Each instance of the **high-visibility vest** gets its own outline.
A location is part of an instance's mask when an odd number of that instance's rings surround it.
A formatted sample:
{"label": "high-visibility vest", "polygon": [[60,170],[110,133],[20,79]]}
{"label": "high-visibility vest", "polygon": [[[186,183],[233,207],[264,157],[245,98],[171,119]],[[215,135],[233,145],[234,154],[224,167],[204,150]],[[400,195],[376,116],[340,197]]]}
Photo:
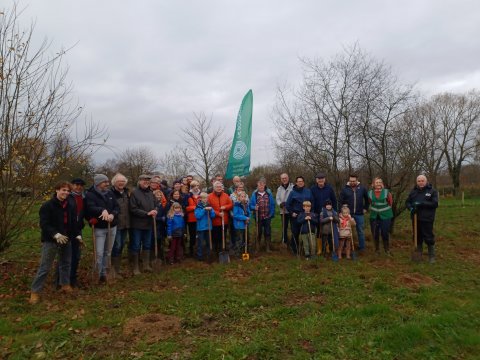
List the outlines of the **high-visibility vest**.
{"label": "high-visibility vest", "polygon": [[380,198],[376,198],[374,190],[369,190],[368,195],[371,201],[370,212],[370,218],[375,219],[378,217],[383,220],[389,219],[393,218],[393,214],[392,207],[388,204],[387,200],[388,196],[388,190],[383,188],[380,194]]}

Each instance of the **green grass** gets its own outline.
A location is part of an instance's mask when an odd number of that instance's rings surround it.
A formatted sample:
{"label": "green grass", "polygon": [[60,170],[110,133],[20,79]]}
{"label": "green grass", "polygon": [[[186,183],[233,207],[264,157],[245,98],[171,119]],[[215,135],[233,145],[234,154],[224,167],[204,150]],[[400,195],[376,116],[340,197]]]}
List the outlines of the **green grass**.
{"label": "green grass", "polygon": [[[37,231],[31,230],[1,257],[9,261],[2,263],[0,276],[0,354],[9,359],[42,358],[72,358],[95,359],[99,358],[250,359],[476,359],[480,350],[480,250],[479,199],[467,200],[464,208],[459,200],[442,200],[435,227],[437,238],[437,262],[434,266],[427,263],[414,264],[410,260],[410,228],[406,215],[399,219],[392,239],[394,259],[376,258],[369,251],[356,262],[335,263],[321,259],[306,263],[279,250],[270,256],[262,254],[248,262],[235,261],[227,265],[203,265],[190,260],[179,266],[167,267],[159,274],[144,274],[135,278],[131,277],[107,287],[93,285],[87,290],[79,290],[74,298],[62,296],[49,286],[44,290],[42,302],[34,307],[27,304],[29,288],[38,263],[40,245]],[[124,335],[124,325],[136,316],[152,313],[177,316],[181,326],[180,332],[167,339],[151,342],[146,338]],[[90,281],[91,256],[88,249],[82,261],[82,280]],[[274,237],[278,243],[280,218],[274,220]],[[371,251],[372,244],[367,238],[367,245]]]}

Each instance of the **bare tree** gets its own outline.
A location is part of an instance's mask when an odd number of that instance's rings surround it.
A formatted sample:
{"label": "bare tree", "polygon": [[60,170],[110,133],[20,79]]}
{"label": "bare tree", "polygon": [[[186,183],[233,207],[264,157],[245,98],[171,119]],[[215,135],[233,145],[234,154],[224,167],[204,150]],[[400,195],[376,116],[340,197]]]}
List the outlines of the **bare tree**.
{"label": "bare tree", "polygon": [[432,118],[435,118],[438,125],[439,138],[446,161],[448,171],[452,180],[455,195],[460,186],[460,178],[462,167],[466,161],[473,160],[475,156],[477,136],[480,126],[480,94],[474,90],[466,94],[458,94],[446,93],[434,96],[430,102],[430,105],[433,113]]}
{"label": "bare tree", "polygon": [[158,170],[160,163],[159,159],[149,147],[139,147],[137,148],[128,148],[121,153],[116,158],[116,166],[117,170],[129,178],[132,182],[136,182],[141,174],[152,174]]}
{"label": "bare tree", "polygon": [[184,150],[178,146],[163,155],[159,160],[160,168],[170,182],[183,176],[187,175],[190,171],[189,164],[184,155]]}
{"label": "bare tree", "polygon": [[83,109],[75,104],[72,97],[72,85],[67,82],[67,72],[62,62],[67,51],[63,50],[52,55],[49,51],[49,44],[46,40],[36,48],[32,45],[33,25],[26,29],[19,28],[19,12],[15,4],[12,9],[0,14],[0,210],[0,251],[6,249],[19,234],[28,227],[26,214],[52,189],[53,183],[61,177],[71,173],[72,164],[86,160],[98,146],[102,144],[100,140],[106,132],[92,122],[77,123]]}
{"label": "bare tree", "polygon": [[181,136],[186,145],[183,152],[189,168],[207,184],[209,185],[210,177],[217,171],[225,172],[225,165],[228,160],[228,152],[231,142],[231,138],[225,137],[223,128],[219,127],[215,128],[212,123],[212,116],[208,120],[204,113],[194,114],[193,118],[186,127],[182,129]]}

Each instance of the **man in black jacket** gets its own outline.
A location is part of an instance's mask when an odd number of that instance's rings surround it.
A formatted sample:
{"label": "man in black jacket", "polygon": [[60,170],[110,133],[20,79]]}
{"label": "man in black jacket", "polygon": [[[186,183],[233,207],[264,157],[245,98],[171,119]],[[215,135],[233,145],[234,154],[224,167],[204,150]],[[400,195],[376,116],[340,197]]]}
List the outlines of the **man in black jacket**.
{"label": "man in black jacket", "polygon": [[70,191],[70,184],[67,182],[60,182],[55,187],[55,194],[53,198],[44,203],[39,210],[42,247],[41,262],[35,278],[32,284],[29,303],[34,304],[38,303],[40,299],[39,294],[43,287],[48,274],[57,254],[59,255],[59,284],[63,292],[67,293],[71,293],[70,277],[72,249],[71,244],[74,239],[81,240],[79,228],[76,224],[77,209],[74,202],[66,201]]}
{"label": "man in black jacket", "polygon": [[435,218],[436,209],[438,206],[438,192],[434,189],[432,185],[428,183],[426,176],[422,175],[419,175],[416,180],[416,185],[410,193],[406,201],[406,207],[411,211],[412,220],[416,212],[417,216],[417,249],[421,254],[423,251],[423,241],[427,244],[430,264],[435,262],[435,250],[434,248],[435,240],[433,232],[433,225]]}

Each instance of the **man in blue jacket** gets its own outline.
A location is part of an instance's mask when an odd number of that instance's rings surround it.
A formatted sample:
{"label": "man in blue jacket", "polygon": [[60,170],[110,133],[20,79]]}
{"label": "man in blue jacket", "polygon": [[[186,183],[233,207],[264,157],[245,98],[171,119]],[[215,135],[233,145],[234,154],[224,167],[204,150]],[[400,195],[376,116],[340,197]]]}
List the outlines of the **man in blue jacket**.
{"label": "man in blue jacket", "polygon": [[287,211],[291,214],[291,221],[292,236],[291,249],[294,254],[297,254],[298,248],[297,248],[301,226],[298,222],[297,218],[300,213],[304,212],[303,205],[304,201],[310,201],[313,208],[315,207],[314,200],[310,189],[305,188],[305,181],[302,175],[296,177],[295,185],[292,191],[289,195],[286,203],[286,207]]}
{"label": "man in blue jacket", "polygon": [[[320,214],[327,201],[330,201],[334,209],[337,207],[337,201],[334,189],[330,184],[326,183],[326,176],[324,172],[319,172],[316,176],[315,180],[316,184],[311,187],[312,195],[314,199],[314,205],[313,212],[316,214]],[[317,224],[316,234],[317,240],[317,255],[320,255],[322,249],[321,244],[321,239],[320,224]]]}
{"label": "man in blue jacket", "polygon": [[356,229],[359,243],[358,248],[359,252],[365,250],[364,220],[364,215],[368,210],[369,205],[368,192],[366,188],[361,185],[356,174],[350,174],[348,182],[342,190],[340,194],[339,209],[345,204],[348,205],[351,214],[355,220],[356,224]]}

